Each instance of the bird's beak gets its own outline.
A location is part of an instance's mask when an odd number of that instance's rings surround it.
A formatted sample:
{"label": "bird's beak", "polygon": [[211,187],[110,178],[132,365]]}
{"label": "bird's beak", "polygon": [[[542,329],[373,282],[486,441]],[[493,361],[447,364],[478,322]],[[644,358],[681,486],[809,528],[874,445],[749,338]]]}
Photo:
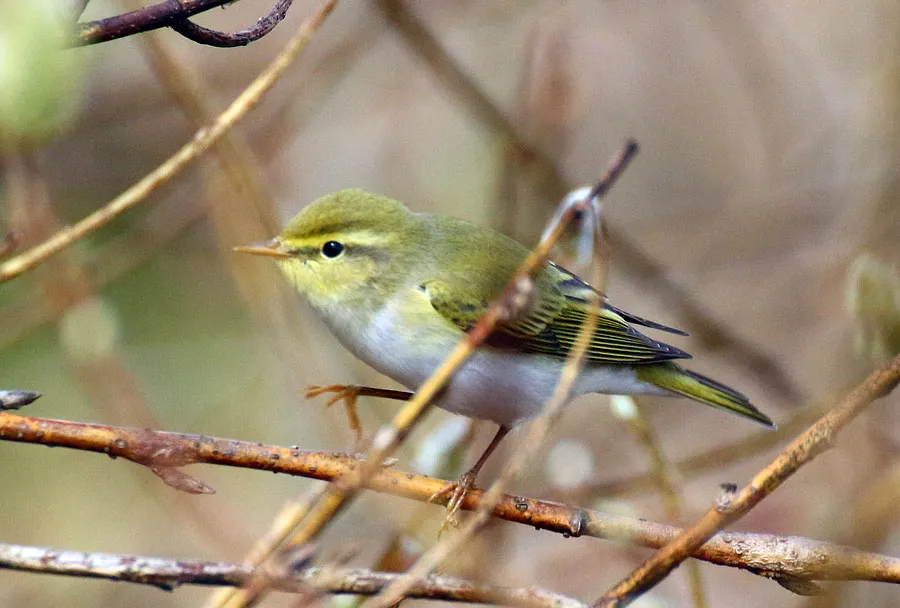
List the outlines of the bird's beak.
{"label": "bird's beak", "polygon": [[243,246],[234,247],[233,251],[262,256],[266,256],[283,259],[292,257],[290,254],[284,251],[281,245],[275,238],[271,240],[263,243],[259,243]]}

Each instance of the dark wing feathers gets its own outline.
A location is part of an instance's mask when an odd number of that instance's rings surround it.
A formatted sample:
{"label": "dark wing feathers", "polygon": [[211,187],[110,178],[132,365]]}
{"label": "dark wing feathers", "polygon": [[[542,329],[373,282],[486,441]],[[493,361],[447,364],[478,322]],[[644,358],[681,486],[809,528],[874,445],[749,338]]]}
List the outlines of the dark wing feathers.
{"label": "dark wing feathers", "polygon": [[682,336],[690,336],[687,332],[657,322],[651,321],[646,319],[619,309],[607,303],[603,303],[605,307],[622,317],[627,322],[662,331]]}
{"label": "dark wing feathers", "polygon": [[550,261],[549,266],[561,276],[558,286],[567,298],[572,301],[584,304],[588,303],[588,294],[593,293],[600,297],[604,307],[622,317],[626,322],[682,336],[689,336],[687,332],[656,322],[640,317],[617,308],[608,303],[604,294],[576,275]]}
{"label": "dark wing feathers", "polygon": [[[591,287],[573,275],[567,273],[558,277],[546,274],[537,278],[536,292],[546,294],[519,317],[500,325],[487,341],[489,345],[499,348],[536,353],[565,358],[574,347],[588,310],[587,300],[572,292]],[[587,361],[610,364],[645,364],[680,358],[691,358],[687,353],[669,345],[648,338],[629,325],[627,321],[638,318],[610,307],[594,308],[598,313],[597,328],[586,353]],[[477,290],[468,285],[452,289],[444,281],[428,281],[419,287],[427,294],[434,309],[448,321],[466,332],[487,309],[488,303]]]}

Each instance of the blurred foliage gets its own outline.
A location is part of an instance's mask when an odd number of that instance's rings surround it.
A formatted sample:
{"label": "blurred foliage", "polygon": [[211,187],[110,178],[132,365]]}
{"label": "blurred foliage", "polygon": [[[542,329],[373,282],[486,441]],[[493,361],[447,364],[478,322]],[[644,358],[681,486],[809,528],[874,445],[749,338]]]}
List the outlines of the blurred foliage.
{"label": "blurred foliage", "polygon": [[864,253],[855,260],[850,268],[847,284],[846,301],[847,307],[854,319],[857,329],[855,345],[859,353],[877,362],[883,362],[900,353],[900,274],[897,267]]}
{"label": "blurred foliage", "polygon": [[72,52],[65,48],[70,26],[64,4],[55,0],[30,0],[26,2],[0,2],[3,17],[0,21],[0,134],[0,141],[14,142],[46,140],[58,133],[77,107],[78,85],[83,73],[83,54]]}

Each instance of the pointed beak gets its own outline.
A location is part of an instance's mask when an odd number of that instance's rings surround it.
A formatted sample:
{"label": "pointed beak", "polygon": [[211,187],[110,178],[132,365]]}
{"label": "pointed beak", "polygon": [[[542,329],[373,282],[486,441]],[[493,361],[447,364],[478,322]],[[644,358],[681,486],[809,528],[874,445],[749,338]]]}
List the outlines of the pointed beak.
{"label": "pointed beak", "polygon": [[234,247],[233,251],[251,254],[255,255],[271,257],[283,259],[292,257],[289,253],[285,252],[278,241],[273,239],[263,243],[259,243],[243,246]]}

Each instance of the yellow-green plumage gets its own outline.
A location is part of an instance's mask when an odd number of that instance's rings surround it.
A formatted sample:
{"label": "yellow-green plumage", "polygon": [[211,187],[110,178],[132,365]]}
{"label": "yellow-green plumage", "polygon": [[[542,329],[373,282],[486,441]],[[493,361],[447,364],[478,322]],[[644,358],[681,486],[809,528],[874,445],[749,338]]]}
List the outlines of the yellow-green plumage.
{"label": "yellow-green plumage", "polygon": [[[499,294],[529,251],[521,244],[495,231],[450,217],[413,213],[398,202],[358,190],[344,190],[321,198],[304,209],[269,246],[289,280],[305,295],[338,339],[361,359],[411,389],[423,381]],[[450,382],[437,404],[452,412],[495,421],[506,427],[537,414],[552,390],[564,361],[573,347],[590,305],[599,313],[597,329],[587,351],[585,368],[576,385],[574,393],[677,394],[737,413],[772,427],[772,422],[739,393],[703,376],[682,369],[670,361],[691,357],[684,351],[642,335],[631,324],[684,334],[612,307],[601,297],[596,305],[592,286],[550,262],[534,276],[534,291],[523,312],[500,326]]]}

